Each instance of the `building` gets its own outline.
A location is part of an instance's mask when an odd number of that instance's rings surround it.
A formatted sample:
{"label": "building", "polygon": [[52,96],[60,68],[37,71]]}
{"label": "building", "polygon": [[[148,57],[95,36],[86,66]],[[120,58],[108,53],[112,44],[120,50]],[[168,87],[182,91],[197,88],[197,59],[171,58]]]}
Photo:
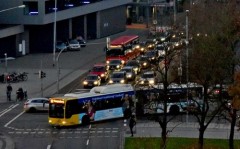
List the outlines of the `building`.
{"label": "building", "polygon": [[[16,57],[31,53],[48,52],[54,52],[54,39],[59,40],[65,40],[81,36],[88,40],[91,39],[106,37],[113,34],[124,31],[126,28],[126,20],[127,16],[126,11],[126,5],[133,0],[55,0],[7,0],[9,1],[0,0],[0,58],[3,57],[5,52],[10,57]],[[24,8],[20,7],[24,4]]]}

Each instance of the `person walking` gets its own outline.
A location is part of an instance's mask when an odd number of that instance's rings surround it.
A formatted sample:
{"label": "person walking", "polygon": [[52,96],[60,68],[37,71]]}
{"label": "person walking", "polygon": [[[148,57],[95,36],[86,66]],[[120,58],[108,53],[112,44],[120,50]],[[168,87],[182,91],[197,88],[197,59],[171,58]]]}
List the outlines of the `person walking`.
{"label": "person walking", "polygon": [[134,115],[131,115],[129,122],[129,125],[132,138],[133,136],[133,128],[136,124],[136,121]]}
{"label": "person walking", "polygon": [[10,101],[11,101],[11,96],[12,88],[11,84],[8,84],[7,89],[7,100]]}

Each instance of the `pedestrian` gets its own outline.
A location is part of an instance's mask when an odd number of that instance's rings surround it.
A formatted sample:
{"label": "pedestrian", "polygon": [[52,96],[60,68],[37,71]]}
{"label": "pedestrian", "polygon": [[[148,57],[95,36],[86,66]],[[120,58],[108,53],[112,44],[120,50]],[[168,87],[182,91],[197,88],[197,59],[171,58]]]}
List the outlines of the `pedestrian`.
{"label": "pedestrian", "polygon": [[10,101],[11,101],[11,96],[12,88],[11,84],[8,84],[7,89],[7,100]]}
{"label": "pedestrian", "polygon": [[133,136],[133,128],[136,124],[136,121],[134,115],[131,115],[129,122],[129,125],[132,138]]}

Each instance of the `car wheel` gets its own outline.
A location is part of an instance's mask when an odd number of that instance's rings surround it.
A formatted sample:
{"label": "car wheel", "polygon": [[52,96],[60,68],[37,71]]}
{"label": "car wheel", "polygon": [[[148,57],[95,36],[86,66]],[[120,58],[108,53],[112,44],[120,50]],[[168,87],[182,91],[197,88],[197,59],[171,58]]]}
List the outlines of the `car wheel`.
{"label": "car wheel", "polygon": [[33,113],[37,111],[36,110],[35,108],[31,108],[30,107],[29,112]]}

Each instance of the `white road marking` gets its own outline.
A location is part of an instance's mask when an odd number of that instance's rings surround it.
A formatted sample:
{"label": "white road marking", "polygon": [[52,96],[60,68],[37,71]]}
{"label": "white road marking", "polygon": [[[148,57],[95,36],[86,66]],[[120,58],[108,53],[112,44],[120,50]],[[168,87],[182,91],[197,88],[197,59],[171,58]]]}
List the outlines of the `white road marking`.
{"label": "white road marking", "polygon": [[26,112],[23,112],[25,111],[22,112],[15,117],[3,126],[6,127],[8,127],[9,123],[10,124],[19,117]]}
{"label": "white road marking", "polygon": [[0,117],[1,117],[5,114],[13,109],[19,105],[20,104],[14,104],[16,105],[12,105],[8,108],[2,111],[1,112]]}
{"label": "white road marking", "polygon": [[86,143],[87,146],[89,143],[89,138]]}
{"label": "white road marking", "polygon": [[51,145],[49,145],[48,144],[47,149],[51,149]]}

